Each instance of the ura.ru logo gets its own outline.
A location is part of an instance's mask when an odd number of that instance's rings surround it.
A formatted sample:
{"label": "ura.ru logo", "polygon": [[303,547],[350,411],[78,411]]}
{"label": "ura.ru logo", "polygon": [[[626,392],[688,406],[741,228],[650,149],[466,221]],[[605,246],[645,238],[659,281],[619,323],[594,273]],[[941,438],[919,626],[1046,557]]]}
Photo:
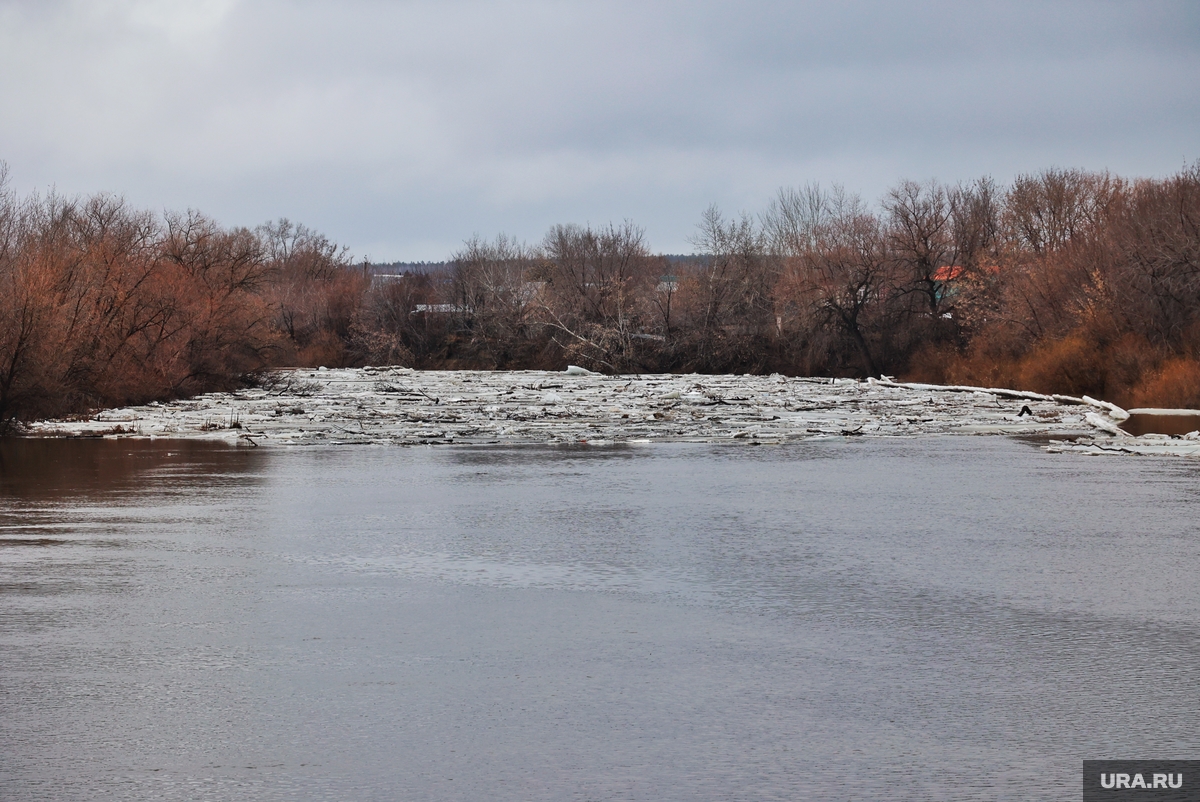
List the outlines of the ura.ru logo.
{"label": "ura.ru logo", "polygon": [[1183,783],[1183,773],[1151,773],[1149,782],[1144,778],[1142,772],[1131,775],[1127,773],[1100,773],[1100,779],[1101,787],[1105,789],[1160,789],[1164,788],[1177,789],[1181,788]]}

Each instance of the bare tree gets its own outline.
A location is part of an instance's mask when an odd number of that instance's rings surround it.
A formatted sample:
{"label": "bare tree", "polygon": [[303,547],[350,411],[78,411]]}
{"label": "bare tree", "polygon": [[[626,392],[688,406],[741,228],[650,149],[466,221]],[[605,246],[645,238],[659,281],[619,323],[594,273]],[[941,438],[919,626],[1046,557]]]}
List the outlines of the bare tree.
{"label": "bare tree", "polygon": [[986,272],[996,268],[1002,200],[1000,189],[992,179],[986,177],[967,183],[961,183],[948,192],[950,212],[950,225],[956,264],[961,265],[968,274]]}
{"label": "bare tree", "polygon": [[654,317],[661,321],[661,336],[665,339],[672,335],[672,316],[674,304],[680,285],[680,278],[674,271],[666,257],[658,257],[657,261],[660,268],[658,271],[659,277],[650,296],[649,303],[654,312]]}
{"label": "bare tree", "polygon": [[448,312],[441,317],[450,321],[458,335],[466,338],[470,352],[487,361],[494,367],[509,364],[527,350],[532,330],[537,326],[536,313],[544,282],[539,280],[539,271],[544,272],[542,260],[537,251],[525,244],[502,234],[489,241],[474,236],[452,257],[446,308]]}
{"label": "bare tree", "polygon": [[[896,268],[882,225],[857,196],[848,194],[836,187],[827,193],[814,185],[790,194],[782,194],[766,219],[772,228],[771,239],[780,248],[786,270],[778,290],[814,324],[831,328],[849,340],[866,376],[880,376],[880,363],[870,335],[886,328],[899,292]],[[795,198],[799,203],[784,205]]]}
{"label": "bare tree", "polygon": [[1019,247],[1037,256],[1043,256],[1062,248],[1076,236],[1095,223],[1118,191],[1120,182],[1105,173],[1088,173],[1081,170],[1048,169],[1036,175],[1022,175],[1017,177],[1005,197],[1004,214],[1009,235]]}
{"label": "bare tree", "polygon": [[1172,177],[1163,181],[1143,180],[1131,186],[1111,208],[1106,224],[1094,246],[1081,255],[1097,280],[1107,286],[1109,301],[1121,318],[1123,325],[1173,353],[1190,352],[1200,357],[1200,162]]}
{"label": "bare tree", "polygon": [[769,245],[775,253],[788,257],[802,254],[817,246],[818,240],[831,222],[837,206],[845,201],[846,193],[840,185],[835,185],[829,190],[822,189],[819,184],[813,183],[797,188],[781,188],[762,216],[762,228]]}
{"label": "bare tree", "polygon": [[259,226],[253,233],[260,246],[266,281],[263,294],[273,311],[272,325],[287,336],[285,351],[289,360],[295,363],[342,364],[349,356],[343,346],[350,340],[355,318],[369,283],[365,270],[356,270],[347,249],[303,225],[283,219]]}
{"label": "bare tree", "polygon": [[771,290],[777,278],[777,267],[762,227],[749,215],[727,220],[715,206],[710,206],[704,213],[692,243],[704,257],[703,265],[686,277],[681,286],[681,306],[685,314],[696,365],[705,369],[726,369],[738,362],[745,362],[751,343],[764,334],[772,331],[773,308]]}
{"label": "bare tree", "polygon": [[545,237],[542,248],[546,264],[545,277],[547,281],[540,306],[544,322],[563,337],[559,342],[570,356],[615,371],[631,369],[637,362],[635,341],[644,334],[646,305],[642,303],[653,283],[652,264],[642,230],[628,221],[619,226],[611,225],[600,230],[572,225],[556,225]]}
{"label": "bare tree", "polygon": [[357,314],[352,329],[352,344],[357,356],[367,364],[378,365],[398,364],[413,367],[435,350],[435,341],[444,340],[447,332],[446,315],[429,315],[428,310],[439,302],[434,280],[428,273],[408,273],[378,280],[364,296],[363,306]]}
{"label": "bare tree", "polygon": [[539,283],[530,280],[538,255],[526,245],[501,234],[489,242],[473,236],[452,258],[454,307],[456,316],[465,321],[473,321],[476,327],[493,337],[522,336]]}
{"label": "bare tree", "polygon": [[887,234],[905,292],[914,292],[922,298],[925,310],[935,321],[944,314],[948,296],[947,283],[959,277],[963,266],[957,264],[952,224],[952,206],[945,187],[933,180],[922,184],[911,181],[903,181],[887,192],[883,202],[887,225]]}
{"label": "bare tree", "polygon": [[206,383],[233,370],[242,372],[257,369],[268,360],[267,351],[276,345],[272,331],[270,310],[265,294],[271,272],[260,238],[247,229],[224,230],[210,219],[194,211],[181,215],[167,215],[162,257],[177,269],[189,303],[189,383]]}

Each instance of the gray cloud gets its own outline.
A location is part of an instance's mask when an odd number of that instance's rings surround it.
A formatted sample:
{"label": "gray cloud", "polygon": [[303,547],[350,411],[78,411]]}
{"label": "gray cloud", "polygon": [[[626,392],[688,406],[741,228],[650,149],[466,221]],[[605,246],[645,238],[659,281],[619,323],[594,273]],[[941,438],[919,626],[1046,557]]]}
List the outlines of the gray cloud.
{"label": "gray cloud", "polygon": [[142,207],[203,209],[227,224],[254,224],[280,215],[298,219],[377,259],[442,258],[470,234],[504,231],[534,240],[553,222],[634,219],[660,250],[683,250],[701,210],[712,201],[731,211],[759,208],[780,185],[838,181],[872,199],[901,177],[961,180],[989,173],[1002,180],[1047,166],[1078,166],[1135,175],[1163,175],[1200,156],[1200,12],[1193,3],[878,3],[838,4],[683,2],[271,2],[135,0],[61,3],[0,2],[0,157],[9,162],[18,190],[55,186],[67,193],[112,189]]}

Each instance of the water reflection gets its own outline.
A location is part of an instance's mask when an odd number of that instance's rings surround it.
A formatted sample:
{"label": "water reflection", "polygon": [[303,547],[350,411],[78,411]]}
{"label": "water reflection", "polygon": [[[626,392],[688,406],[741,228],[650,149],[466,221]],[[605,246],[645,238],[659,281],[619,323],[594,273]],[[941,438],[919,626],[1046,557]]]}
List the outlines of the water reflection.
{"label": "water reflection", "polygon": [[1131,413],[1126,421],[1120,427],[1134,436],[1140,436],[1148,434],[1160,434],[1174,436],[1179,436],[1200,430],[1200,411],[1188,411],[1180,410],[1172,414]]}
{"label": "water reflection", "polygon": [[108,504],[130,492],[162,490],[166,485],[196,482],[217,482],[230,478],[245,482],[264,464],[264,457],[253,449],[231,447],[224,444],[193,441],[71,439],[0,438],[0,498],[7,504],[18,502],[65,502],[91,497],[103,498]]}

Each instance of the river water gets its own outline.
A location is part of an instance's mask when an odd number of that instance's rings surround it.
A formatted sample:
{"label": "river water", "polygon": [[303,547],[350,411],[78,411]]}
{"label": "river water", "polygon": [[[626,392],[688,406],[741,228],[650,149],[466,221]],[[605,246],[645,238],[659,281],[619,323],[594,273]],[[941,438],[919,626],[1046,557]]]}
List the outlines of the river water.
{"label": "river water", "polygon": [[1200,466],[1190,461],[1050,455],[1033,445],[997,437],[841,440],[777,447],[666,445],[597,448],[383,447],[271,450],[159,441],[11,441],[0,444],[0,798],[7,800],[267,800],[1078,799],[1083,758],[1200,758]]}

